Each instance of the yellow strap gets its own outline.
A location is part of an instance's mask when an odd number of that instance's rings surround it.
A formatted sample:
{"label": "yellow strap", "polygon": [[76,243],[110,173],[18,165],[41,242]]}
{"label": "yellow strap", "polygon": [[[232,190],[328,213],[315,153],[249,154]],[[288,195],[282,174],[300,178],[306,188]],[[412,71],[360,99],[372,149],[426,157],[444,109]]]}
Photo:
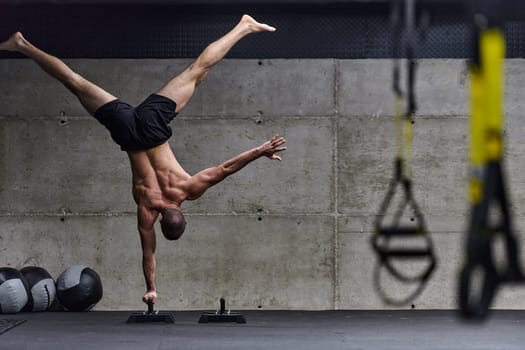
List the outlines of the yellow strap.
{"label": "yellow strap", "polygon": [[395,97],[395,121],[396,135],[397,157],[399,159],[403,159],[404,154],[403,137],[403,112],[402,97],[396,94],[395,93],[394,99]]}
{"label": "yellow strap", "polygon": [[485,161],[484,153],[484,138],[483,136],[485,128],[484,110],[486,110],[485,101],[485,91],[482,76],[478,66],[472,64],[470,68],[470,90],[471,106],[470,129],[470,148],[471,166],[475,168],[482,167]]}
{"label": "yellow strap", "polygon": [[503,74],[504,70],[505,42],[504,35],[500,29],[490,29],[484,31],[481,36],[481,53],[482,65],[481,67],[485,92],[484,97],[486,101],[486,128],[484,132],[485,142],[486,161],[495,161],[503,159],[503,142],[502,138],[503,118],[503,99],[504,81]]}
{"label": "yellow strap", "polygon": [[412,150],[412,116],[405,117],[403,109],[402,97],[397,95],[395,97],[395,114],[396,134],[397,154],[397,158],[403,161],[402,175],[408,178],[411,178],[410,162]]}
{"label": "yellow strap", "polygon": [[503,157],[503,140],[502,135],[503,119],[504,71],[505,41],[504,36],[500,29],[487,29],[480,34],[480,66],[471,63],[470,70],[470,90],[471,106],[470,129],[470,168],[469,195],[472,205],[481,202],[483,189],[483,169],[488,161],[500,161]]}
{"label": "yellow strap", "polygon": [[482,197],[482,171],[484,163],[484,140],[483,135],[485,128],[484,112],[486,109],[485,104],[483,80],[479,67],[471,63],[470,70],[470,90],[471,106],[470,129],[470,168],[469,191],[469,196],[471,204],[476,204],[480,202]]}

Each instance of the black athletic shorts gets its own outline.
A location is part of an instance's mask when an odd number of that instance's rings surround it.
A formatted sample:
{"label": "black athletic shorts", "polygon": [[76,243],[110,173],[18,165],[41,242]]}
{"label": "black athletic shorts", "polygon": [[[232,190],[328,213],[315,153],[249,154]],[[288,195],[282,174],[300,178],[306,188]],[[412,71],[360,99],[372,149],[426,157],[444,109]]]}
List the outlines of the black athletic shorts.
{"label": "black athletic shorts", "polygon": [[152,94],[138,106],[134,107],[117,99],[105,104],[96,111],[95,118],[109,130],[112,138],[121,148],[124,151],[137,151],[144,150],[155,147],[164,143],[172,136],[172,130],[168,125],[176,116],[176,103],[172,100],[166,97],[155,94]]}

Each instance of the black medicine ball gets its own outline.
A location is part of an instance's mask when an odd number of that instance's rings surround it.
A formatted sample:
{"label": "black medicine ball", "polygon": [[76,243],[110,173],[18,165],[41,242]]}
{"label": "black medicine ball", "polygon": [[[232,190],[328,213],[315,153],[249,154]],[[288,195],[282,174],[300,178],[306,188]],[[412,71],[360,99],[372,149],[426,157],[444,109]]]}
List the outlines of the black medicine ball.
{"label": "black medicine ball", "polygon": [[27,281],[28,285],[28,294],[29,298],[28,302],[22,311],[45,311],[50,308],[55,298],[56,292],[55,282],[51,275],[44,269],[40,267],[30,266],[22,268],[20,271]]}
{"label": "black medicine ball", "polygon": [[28,302],[27,286],[27,282],[17,269],[8,267],[0,268],[0,314],[5,313],[16,313],[21,311]]}
{"label": "black medicine ball", "polygon": [[70,267],[59,276],[57,280],[57,297],[63,307],[70,311],[88,311],[100,301],[103,295],[102,283],[98,274],[93,270],[91,268],[80,265],[75,265]]}

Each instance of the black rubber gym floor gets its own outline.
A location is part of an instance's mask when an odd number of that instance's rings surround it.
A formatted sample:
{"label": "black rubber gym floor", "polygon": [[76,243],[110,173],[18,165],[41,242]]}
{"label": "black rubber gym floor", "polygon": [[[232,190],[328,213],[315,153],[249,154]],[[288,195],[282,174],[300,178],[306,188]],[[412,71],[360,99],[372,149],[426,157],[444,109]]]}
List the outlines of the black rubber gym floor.
{"label": "black rubber gym floor", "polygon": [[494,311],[488,321],[480,324],[467,324],[459,320],[453,311],[413,311],[337,311],[317,312],[255,311],[243,312],[248,323],[243,325],[233,324],[197,324],[201,312],[174,312],[176,324],[125,324],[130,312],[44,313],[25,313],[14,315],[0,315],[6,318],[18,320],[24,319],[26,322],[0,335],[0,349],[22,350],[27,349],[66,349],[70,350],[85,349],[95,350],[142,349],[305,349],[325,350],[330,349],[397,349],[402,350],[419,349],[460,349],[464,350],[483,349],[525,349],[525,311]]}

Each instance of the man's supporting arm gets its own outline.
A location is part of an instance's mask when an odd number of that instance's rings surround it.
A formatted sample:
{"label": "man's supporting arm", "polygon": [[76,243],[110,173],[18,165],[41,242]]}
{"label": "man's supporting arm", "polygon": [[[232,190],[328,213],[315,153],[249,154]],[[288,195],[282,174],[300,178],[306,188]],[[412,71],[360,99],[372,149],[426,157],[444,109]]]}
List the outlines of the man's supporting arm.
{"label": "man's supporting arm", "polygon": [[192,177],[189,182],[187,191],[189,200],[193,200],[199,198],[207,189],[223,180],[228,176],[240,170],[254,160],[263,156],[280,161],[281,157],[275,154],[286,149],[286,147],[282,146],[286,141],[283,137],[276,135],[271,139],[260,146],[244,152],[225,162],[217,166],[203,170]]}
{"label": "man's supporting arm", "polygon": [[143,297],[143,300],[146,304],[150,299],[155,304],[157,296],[156,291],[155,275],[156,261],[155,257],[156,243],[156,237],[154,227],[154,222],[158,215],[158,213],[142,206],[138,206],[138,228],[141,240],[143,257],[143,271],[145,279],[147,291]]}

